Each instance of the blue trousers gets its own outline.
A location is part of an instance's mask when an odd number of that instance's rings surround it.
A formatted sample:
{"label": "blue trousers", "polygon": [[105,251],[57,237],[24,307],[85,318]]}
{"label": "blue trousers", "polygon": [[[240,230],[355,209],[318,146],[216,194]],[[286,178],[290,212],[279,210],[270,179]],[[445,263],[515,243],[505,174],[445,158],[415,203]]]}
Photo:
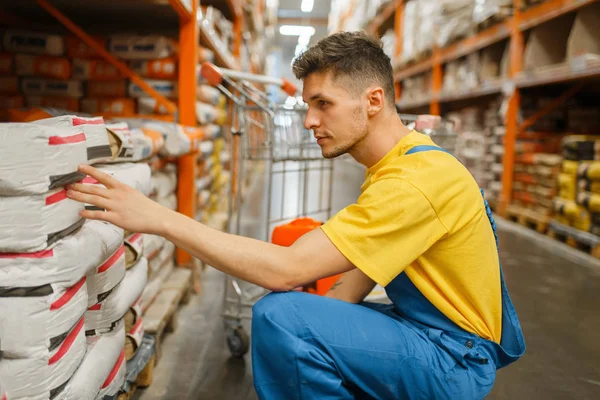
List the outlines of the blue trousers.
{"label": "blue trousers", "polygon": [[305,293],[270,293],[253,307],[252,334],[252,360],[255,388],[260,398],[277,400],[308,399],[482,399],[489,393],[495,380],[496,368],[481,339],[474,335],[449,333],[412,323],[399,316],[391,305],[362,303],[358,305]]}

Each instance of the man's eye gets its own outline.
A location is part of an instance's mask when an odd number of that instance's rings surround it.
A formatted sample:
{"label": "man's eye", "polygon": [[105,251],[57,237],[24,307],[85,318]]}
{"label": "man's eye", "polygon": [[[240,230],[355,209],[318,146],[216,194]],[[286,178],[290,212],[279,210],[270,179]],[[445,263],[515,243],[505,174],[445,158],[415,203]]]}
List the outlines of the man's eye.
{"label": "man's eye", "polygon": [[330,104],[327,101],[323,100],[319,100],[318,105],[319,103],[319,107],[323,107],[327,105],[328,104]]}

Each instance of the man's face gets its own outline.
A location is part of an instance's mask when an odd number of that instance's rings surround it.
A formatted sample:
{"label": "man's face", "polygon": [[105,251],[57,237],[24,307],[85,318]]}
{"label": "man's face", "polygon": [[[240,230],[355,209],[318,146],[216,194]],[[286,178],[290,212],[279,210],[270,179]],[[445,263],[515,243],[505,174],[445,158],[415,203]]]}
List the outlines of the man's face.
{"label": "man's face", "polygon": [[312,73],[304,79],[303,92],[303,101],[308,104],[308,110],[304,124],[307,129],[312,129],[325,158],[333,158],[348,152],[367,135],[367,119],[366,106],[356,94],[350,92],[345,88],[341,79],[333,80],[330,73]]}

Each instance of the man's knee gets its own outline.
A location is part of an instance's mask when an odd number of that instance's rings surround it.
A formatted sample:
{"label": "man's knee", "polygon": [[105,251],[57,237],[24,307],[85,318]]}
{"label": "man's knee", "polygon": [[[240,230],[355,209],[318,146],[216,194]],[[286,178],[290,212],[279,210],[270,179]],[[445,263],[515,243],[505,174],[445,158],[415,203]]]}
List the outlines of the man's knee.
{"label": "man's knee", "polygon": [[253,306],[252,313],[252,329],[253,333],[264,334],[278,331],[287,333],[295,336],[305,329],[306,329],[298,312],[298,308],[302,300],[303,293],[287,292],[281,293],[271,293],[261,299]]}

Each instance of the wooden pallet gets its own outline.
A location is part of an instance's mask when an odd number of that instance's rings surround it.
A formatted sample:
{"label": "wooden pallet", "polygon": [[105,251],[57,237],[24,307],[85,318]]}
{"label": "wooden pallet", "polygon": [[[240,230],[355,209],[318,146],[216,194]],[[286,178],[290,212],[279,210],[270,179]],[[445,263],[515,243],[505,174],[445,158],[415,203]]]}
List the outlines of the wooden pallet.
{"label": "wooden pallet", "polygon": [[143,316],[144,320],[144,328],[146,333],[151,335],[155,338],[156,356],[157,362],[160,358],[161,354],[161,344],[164,333],[176,331],[177,325],[177,314],[180,304],[186,304],[191,296],[192,284],[192,270],[185,268],[176,268],[163,284],[158,294]]}
{"label": "wooden pallet", "polygon": [[532,210],[517,206],[512,205],[507,207],[505,212],[507,219],[520,224],[521,225],[534,230],[540,233],[547,233],[548,227],[550,221],[550,217],[543,215]]}
{"label": "wooden pallet", "polygon": [[118,397],[118,400],[131,400],[138,387],[139,388],[149,387],[153,380],[154,369],[156,362],[156,354],[155,339],[150,335],[145,334],[141,344],[136,354],[131,360],[127,361],[126,374],[125,382]]}
{"label": "wooden pallet", "polygon": [[551,220],[548,227],[548,236],[556,240],[563,242],[571,247],[582,251],[596,258],[600,258],[600,237],[588,232],[582,231],[561,223],[555,220]]}

